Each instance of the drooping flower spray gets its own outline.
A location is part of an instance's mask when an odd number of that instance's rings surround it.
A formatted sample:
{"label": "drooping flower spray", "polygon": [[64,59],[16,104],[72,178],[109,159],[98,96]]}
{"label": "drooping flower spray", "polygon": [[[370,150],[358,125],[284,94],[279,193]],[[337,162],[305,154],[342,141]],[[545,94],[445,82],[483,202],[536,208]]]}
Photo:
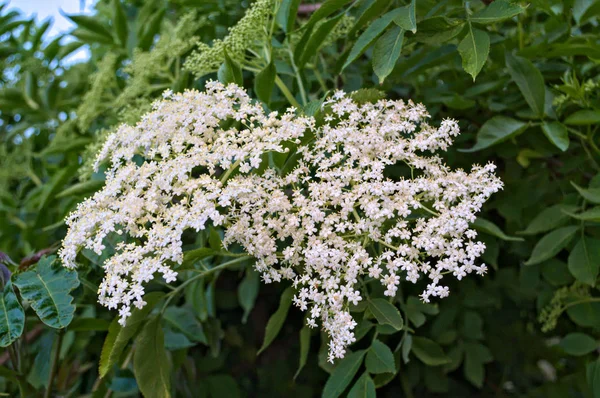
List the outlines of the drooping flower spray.
{"label": "drooping flower spray", "polygon": [[[122,324],[130,314],[131,306],[143,307],[144,285],[158,273],[168,282],[176,281],[175,265],[183,261],[182,234],[187,228],[199,231],[211,225],[223,227],[225,245],[239,244],[256,260],[254,265],[265,283],[289,279],[295,288],[294,304],[308,313],[308,324],[315,328],[319,323],[330,337],[329,360],[343,357],[349,344],[355,340],[353,330],[356,324],[348,308],[363,299],[359,280],[377,279],[385,286],[385,295],[394,297],[401,282],[429,281],[421,296],[424,301],[450,294],[442,279],[451,275],[459,280],[471,273],[485,274],[486,267],[476,261],[486,248],[469,226],[488,197],[502,188],[502,183],[494,174],[495,165],[475,166],[469,171],[449,169],[435,152],[448,149],[459,130],[457,122],[445,119],[437,129],[426,122],[429,116],[422,105],[409,102],[384,100],[360,104],[340,90],[322,104],[323,119],[318,123],[313,117],[298,116],[293,108],[282,114],[267,113],[238,86],[209,82],[205,92],[187,91],[179,95],[168,92],[136,126],[123,125],[107,139],[96,162],[109,161],[104,188],[78,206],[67,220],[69,227],[60,255],[66,267],[75,267],[77,252],[83,247],[102,254],[106,235],[114,232],[135,238],[138,243],[125,242],[118,245],[114,254],[103,264],[105,276],[99,290],[99,302],[110,308],[118,308]],[[267,152],[285,153],[294,166],[285,171],[260,165]],[[388,177],[390,167],[401,163],[410,173],[405,177]]]}

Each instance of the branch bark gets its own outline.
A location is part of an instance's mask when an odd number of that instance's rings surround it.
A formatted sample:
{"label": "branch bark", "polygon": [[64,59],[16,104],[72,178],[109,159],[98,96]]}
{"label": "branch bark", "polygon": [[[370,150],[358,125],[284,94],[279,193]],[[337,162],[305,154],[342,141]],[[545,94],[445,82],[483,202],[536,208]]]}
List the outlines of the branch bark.
{"label": "branch bark", "polygon": [[298,8],[297,14],[300,15],[306,15],[311,13],[315,11],[322,6],[321,5],[320,3],[316,3],[318,4],[300,4]]}

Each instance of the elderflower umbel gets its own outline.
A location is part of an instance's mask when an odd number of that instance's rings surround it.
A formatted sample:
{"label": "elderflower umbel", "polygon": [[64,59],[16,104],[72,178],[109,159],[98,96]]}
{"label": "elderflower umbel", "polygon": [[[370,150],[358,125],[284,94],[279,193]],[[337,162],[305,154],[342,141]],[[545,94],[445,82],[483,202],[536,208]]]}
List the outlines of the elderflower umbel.
{"label": "elderflower umbel", "polygon": [[[106,159],[110,162],[104,188],[81,204],[68,219],[69,230],[59,253],[66,267],[74,267],[78,250],[85,247],[99,254],[105,249],[103,238],[114,232],[136,238],[138,243],[121,243],[103,265],[106,275],[99,289],[99,302],[110,308],[118,308],[122,325],[130,314],[131,306],[143,307],[144,284],[160,273],[168,283],[177,278],[171,267],[183,261],[181,234],[187,229],[202,230],[210,224],[224,227],[224,245],[239,244],[256,260],[255,265],[265,283],[290,279],[296,291],[294,304],[309,313],[308,324],[314,328],[319,322],[330,337],[329,360],[343,357],[349,344],[355,341],[353,330],[356,325],[348,306],[362,301],[359,278],[376,278],[385,286],[385,295],[394,297],[401,281],[429,280],[421,298],[446,297],[450,290],[441,281],[450,274],[459,280],[471,273],[485,274],[486,267],[475,263],[485,248],[469,225],[486,200],[503,185],[493,173],[495,165],[475,166],[469,171],[449,169],[434,152],[447,149],[459,131],[456,121],[444,120],[439,128],[428,125],[426,108],[412,102],[382,100],[361,105],[339,90],[323,104],[324,123],[318,126],[314,118],[296,115],[293,108],[282,114],[267,113],[238,86],[209,82],[205,92],[187,91],[182,94],[167,93],[136,126],[123,125],[109,137],[99,153],[96,165]],[[290,145],[294,150],[286,156],[297,164],[286,174],[273,168],[257,171],[266,152],[285,152]],[[404,165],[412,178],[389,178],[385,173],[392,165]],[[375,245],[382,250],[369,250]]]}

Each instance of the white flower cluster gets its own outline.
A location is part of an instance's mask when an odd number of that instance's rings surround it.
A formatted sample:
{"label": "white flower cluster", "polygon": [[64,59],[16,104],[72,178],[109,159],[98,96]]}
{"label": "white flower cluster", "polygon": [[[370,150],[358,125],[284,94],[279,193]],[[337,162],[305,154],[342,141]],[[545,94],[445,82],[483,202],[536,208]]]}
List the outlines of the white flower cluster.
{"label": "white flower cluster", "polygon": [[[421,298],[427,302],[431,296],[446,297],[449,289],[441,284],[443,276],[450,273],[459,279],[474,271],[482,275],[487,267],[474,263],[485,248],[469,225],[490,195],[502,188],[502,183],[493,173],[495,165],[474,166],[471,172],[449,169],[433,151],[447,149],[459,131],[456,121],[446,120],[436,129],[425,122],[429,116],[423,106],[410,102],[381,100],[376,103],[359,104],[340,90],[323,104],[324,120],[318,127],[313,117],[297,116],[292,108],[283,114],[265,112],[238,86],[209,82],[205,92],[167,93],[135,127],[123,125],[107,140],[96,161],[110,160],[105,187],[78,207],[68,219],[69,230],[59,254],[67,267],[74,267],[77,251],[83,247],[102,253],[104,239],[110,232],[125,233],[139,243],[122,243],[104,265],[106,275],[99,291],[99,302],[110,308],[119,308],[122,323],[130,313],[130,306],[143,307],[144,285],[159,271],[168,283],[177,277],[171,266],[183,262],[181,234],[189,228],[199,231],[210,225],[224,226],[224,245],[239,243],[256,261],[255,266],[266,283],[290,279],[297,290],[293,303],[309,313],[308,324],[315,328],[318,320],[331,338],[329,360],[343,357],[347,346],[355,340],[353,330],[356,324],[348,309],[363,299],[360,278],[377,278],[385,287],[387,296],[394,296],[402,279],[415,283],[420,278],[430,280]],[[287,147],[294,147],[287,160],[296,164],[287,174],[273,168],[258,168],[267,152],[287,152]],[[387,177],[394,164],[407,170],[407,177]]]}

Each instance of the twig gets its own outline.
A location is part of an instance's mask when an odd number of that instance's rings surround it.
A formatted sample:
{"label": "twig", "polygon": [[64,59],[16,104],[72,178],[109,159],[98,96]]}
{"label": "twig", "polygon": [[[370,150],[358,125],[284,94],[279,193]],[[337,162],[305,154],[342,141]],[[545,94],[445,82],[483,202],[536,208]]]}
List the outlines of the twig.
{"label": "twig", "polygon": [[51,368],[51,372],[49,378],[48,385],[43,398],[50,398],[51,396],[54,379],[57,373],[58,364],[64,335],[64,329],[60,329],[58,333],[58,338],[56,350],[52,361]]}
{"label": "twig", "polygon": [[24,270],[35,264],[45,255],[53,252],[57,250],[55,247],[50,247],[41,250],[33,254],[22,259],[19,266],[19,270]]}
{"label": "twig", "polygon": [[[37,338],[42,332],[43,330],[43,326],[39,325],[35,327],[25,335],[24,341],[27,343],[31,342]],[[1,356],[0,354],[0,365],[2,365],[8,361],[9,359],[9,354],[6,350]]]}
{"label": "twig", "polygon": [[297,14],[300,15],[306,15],[311,13],[315,11],[322,6],[321,5],[320,3],[316,3],[318,4],[300,4],[298,8]]}

